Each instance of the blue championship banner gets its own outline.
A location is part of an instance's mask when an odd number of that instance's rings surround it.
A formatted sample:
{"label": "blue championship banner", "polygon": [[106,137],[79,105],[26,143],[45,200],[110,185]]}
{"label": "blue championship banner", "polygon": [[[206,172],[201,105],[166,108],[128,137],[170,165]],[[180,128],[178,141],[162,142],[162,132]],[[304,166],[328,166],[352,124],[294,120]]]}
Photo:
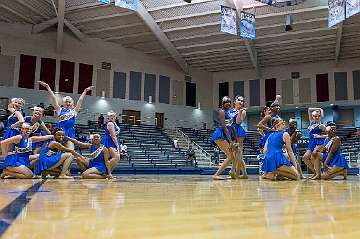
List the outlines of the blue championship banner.
{"label": "blue championship banner", "polygon": [[223,32],[228,33],[233,35],[237,35],[237,19],[236,10],[229,7],[223,6],[221,6],[221,32]]}
{"label": "blue championship banner", "polygon": [[110,4],[111,2],[111,0],[97,0],[100,2],[106,4]]}
{"label": "blue championship banner", "polygon": [[115,6],[123,8],[125,8],[135,11],[137,11],[138,5],[138,0],[115,0]]}
{"label": "blue championship banner", "polygon": [[256,38],[256,28],[255,15],[253,14],[242,11],[241,10],[240,17],[240,36],[246,38],[253,40],[257,39]]}
{"label": "blue championship banner", "polygon": [[345,0],[328,0],[329,13],[328,16],[328,27],[330,28],[335,25],[345,20]]}
{"label": "blue championship banner", "polygon": [[346,18],[348,18],[360,12],[360,0],[346,0]]}

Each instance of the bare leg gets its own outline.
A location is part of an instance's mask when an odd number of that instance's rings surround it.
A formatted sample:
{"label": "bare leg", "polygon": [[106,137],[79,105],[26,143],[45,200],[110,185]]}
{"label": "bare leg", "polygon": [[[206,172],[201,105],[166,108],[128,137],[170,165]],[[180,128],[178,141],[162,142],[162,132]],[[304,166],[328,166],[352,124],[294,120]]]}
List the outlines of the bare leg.
{"label": "bare leg", "polygon": [[59,178],[65,179],[68,178],[73,178],[71,177],[66,175],[67,171],[68,171],[72,161],[74,157],[73,156],[71,153],[63,153],[61,156],[61,158],[54,166],[49,169],[49,171],[57,168],[61,165],[63,165],[61,172],[59,176]]}
{"label": "bare leg", "polygon": [[[238,138],[239,148],[238,152],[237,150],[237,156],[236,154],[237,159],[236,176],[241,179],[247,179],[248,177],[246,169],[246,167],[245,163],[243,159],[243,138]],[[240,169],[242,171],[242,175],[240,178]]]}
{"label": "bare leg", "polygon": [[347,174],[347,170],[345,168],[341,167],[332,167],[332,169],[331,167],[327,173],[322,174],[322,178],[326,180],[329,180],[334,178],[339,175],[343,175],[344,176],[344,180],[346,180]]}
{"label": "bare leg", "polygon": [[82,159],[78,158],[76,158],[76,162],[78,166],[79,166],[82,171],[83,171],[87,170],[89,163],[89,161],[87,160]]}
{"label": "bare leg", "polygon": [[228,142],[224,140],[216,140],[215,142],[218,146],[225,154],[227,157],[227,158],[221,165],[215,174],[214,173],[213,179],[219,180],[223,179],[225,179],[220,176],[221,174],[224,170],[234,159],[233,153],[231,152],[230,151],[230,146]]}
{"label": "bare leg", "polygon": [[307,150],[305,154],[303,155],[302,159],[307,166],[310,170],[311,171],[314,173],[315,173],[315,169],[313,163],[311,161],[311,156],[312,152],[311,150]]}
{"label": "bare leg", "polygon": [[112,172],[113,169],[120,160],[120,155],[115,148],[109,148],[110,156],[111,156],[110,163],[110,168]]}
{"label": "bare leg", "polygon": [[312,154],[312,159],[311,159],[313,166],[314,164],[315,171],[315,175],[309,179],[316,180],[321,179],[321,162],[320,164],[321,158],[321,154],[314,150],[314,152]]}
{"label": "bare leg", "polygon": [[23,165],[22,165],[18,167],[6,167],[8,168],[3,172],[7,174],[3,176],[8,176],[23,179],[28,179],[33,177],[33,173],[30,169]]}
{"label": "bare leg", "polygon": [[[65,143],[65,147],[66,147],[70,149],[75,149],[75,145],[70,141],[69,140]],[[71,177],[70,169],[70,167],[66,173],[66,175]]]}
{"label": "bare leg", "polygon": [[30,164],[30,168],[33,169],[35,165],[35,164],[38,160],[39,158],[39,154],[33,154],[35,155],[30,155],[29,158]]}
{"label": "bare leg", "polygon": [[85,179],[105,179],[106,177],[106,175],[104,175],[100,172],[94,167],[87,169],[86,171],[82,173],[82,178]]}
{"label": "bare leg", "polygon": [[282,165],[284,166],[279,167],[276,171],[278,175],[294,180],[299,180],[299,174],[295,167],[293,166],[289,167],[289,166]]}

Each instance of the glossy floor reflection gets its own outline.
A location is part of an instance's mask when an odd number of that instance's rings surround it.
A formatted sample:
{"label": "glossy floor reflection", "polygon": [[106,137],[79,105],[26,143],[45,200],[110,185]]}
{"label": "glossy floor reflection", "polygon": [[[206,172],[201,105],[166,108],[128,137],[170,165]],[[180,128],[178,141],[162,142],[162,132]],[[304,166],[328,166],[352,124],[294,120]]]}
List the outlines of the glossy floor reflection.
{"label": "glossy floor reflection", "polygon": [[[207,176],[122,176],[113,181],[101,180],[47,180],[34,195],[15,221],[10,226],[2,238],[57,238],[61,239],[76,238],[190,238],[197,239],[226,238],[360,238],[360,184],[359,177],[352,177],[347,181],[330,181],[272,182],[260,181],[256,178],[243,181],[213,181]],[[37,181],[5,180],[0,185],[0,204],[2,209],[19,194]]]}

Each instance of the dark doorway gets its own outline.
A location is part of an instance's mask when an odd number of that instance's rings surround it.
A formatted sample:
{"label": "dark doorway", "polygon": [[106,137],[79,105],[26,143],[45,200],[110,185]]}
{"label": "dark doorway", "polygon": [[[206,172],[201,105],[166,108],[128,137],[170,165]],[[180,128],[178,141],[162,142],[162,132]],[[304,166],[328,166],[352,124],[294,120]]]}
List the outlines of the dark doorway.
{"label": "dark doorway", "polygon": [[140,111],[128,110],[123,110],[122,113],[122,122],[126,124],[132,124],[132,125],[136,124],[140,124],[141,122],[141,113]]}
{"label": "dark doorway", "polygon": [[164,113],[160,113],[156,112],[155,115],[155,123],[157,127],[162,128],[164,127]]}

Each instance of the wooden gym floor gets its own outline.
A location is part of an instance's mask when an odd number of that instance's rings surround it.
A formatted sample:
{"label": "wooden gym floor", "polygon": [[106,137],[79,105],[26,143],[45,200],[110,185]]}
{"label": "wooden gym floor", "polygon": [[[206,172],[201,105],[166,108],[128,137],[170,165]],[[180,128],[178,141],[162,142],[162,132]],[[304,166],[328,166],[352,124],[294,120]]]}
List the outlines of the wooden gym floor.
{"label": "wooden gym floor", "polygon": [[360,238],[360,182],[357,176],[351,177],[347,180],[325,181],[274,182],[262,181],[255,177],[248,180],[224,181],[212,181],[210,176],[122,176],[112,181],[104,180],[2,180],[0,184],[0,237],[9,239],[44,238],[66,239],[75,238],[129,238],[133,239],[142,238],[185,239],[242,238]]}

